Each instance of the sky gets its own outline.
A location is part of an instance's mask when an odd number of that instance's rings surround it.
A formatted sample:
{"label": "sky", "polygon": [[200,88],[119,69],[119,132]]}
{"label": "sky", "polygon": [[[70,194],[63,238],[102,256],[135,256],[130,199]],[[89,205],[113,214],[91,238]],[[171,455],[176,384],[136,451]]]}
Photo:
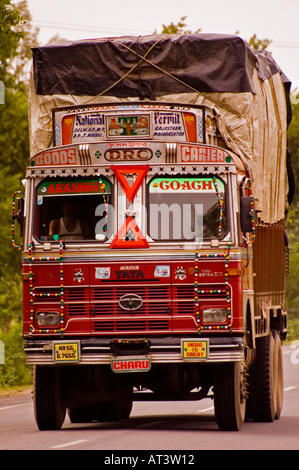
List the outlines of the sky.
{"label": "sky", "polygon": [[155,31],[161,33],[162,25],[177,24],[182,17],[186,16],[185,22],[191,31],[195,31],[200,28],[202,33],[239,34],[243,39],[247,40],[255,33],[259,39],[268,39],[272,41],[269,48],[274,58],[285,74],[292,82],[294,88],[299,89],[299,0],[293,0],[223,0],[90,0],[26,0],[32,19],[32,25],[41,29],[38,37],[40,44],[46,44],[53,36],[58,35],[64,39],[71,40],[130,35],[134,36],[151,34]]}

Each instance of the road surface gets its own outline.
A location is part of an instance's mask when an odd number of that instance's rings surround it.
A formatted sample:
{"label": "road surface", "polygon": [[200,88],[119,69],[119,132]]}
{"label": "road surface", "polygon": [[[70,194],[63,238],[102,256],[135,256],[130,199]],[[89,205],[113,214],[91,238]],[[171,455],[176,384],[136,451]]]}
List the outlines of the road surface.
{"label": "road surface", "polygon": [[[193,464],[193,455],[203,450],[299,450],[299,342],[283,347],[284,369],[284,407],[280,419],[270,423],[259,423],[245,422],[239,432],[220,432],[214,418],[213,400],[207,399],[197,402],[143,402],[135,403],[129,420],[118,423],[102,423],[72,424],[67,417],[61,431],[38,431],[35,421],[31,393],[23,394],[0,398],[0,450],[102,450],[100,456],[104,463],[112,463],[117,456],[116,451],[133,451],[156,450],[154,454],[148,454],[147,458],[167,460],[163,462],[153,461],[146,463],[169,463],[171,451],[180,456],[182,464]],[[137,468],[137,462],[131,460],[130,465]],[[156,457],[161,454],[165,457]]]}

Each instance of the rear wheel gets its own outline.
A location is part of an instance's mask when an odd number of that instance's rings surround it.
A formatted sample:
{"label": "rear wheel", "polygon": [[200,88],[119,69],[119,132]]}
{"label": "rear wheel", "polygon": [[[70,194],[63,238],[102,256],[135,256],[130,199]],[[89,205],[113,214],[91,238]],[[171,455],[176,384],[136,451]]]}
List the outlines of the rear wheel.
{"label": "rear wheel", "polygon": [[283,369],[282,348],[281,341],[279,335],[280,334],[276,334],[275,341],[275,366],[276,370],[277,390],[276,401],[277,399],[276,406],[276,410],[275,419],[279,419],[282,411],[283,405]]}
{"label": "rear wheel", "polygon": [[245,392],[245,384],[243,370],[243,364],[239,362],[233,363],[225,363],[215,367],[214,392],[215,415],[218,426],[220,430],[237,431],[241,428],[245,418],[246,401]]}
{"label": "rear wheel", "polygon": [[250,370],[249,377],[249,404],[250,412],[248,417],[259,422],[269,422],[273,421],[278,412],[278,381],[280,381],[280,407],[281,412],[281,396],[282,390],[281,373],[281,366],[278,365],[279,347],[277,340],[277,332],[275,331],[267,336],[261,337],[256,339],[256,358]]}
{"label": "rear wheel", "polygon": [[34,391],[33,395],[34,399],[34,403],[35,417],[39,430],[56,430],[60,429],[64,421],[66,412],[66,408],[63,403],[61,391],[60,368],[43,366],[35,366],[34,371]]}
{"label": "rear wheel", "polygon": [[128,401],[124,401],[122,405],[121,419],[125,420],[129,419],[131,411],[132,411],[133,401],[131,400],[126,400]]}

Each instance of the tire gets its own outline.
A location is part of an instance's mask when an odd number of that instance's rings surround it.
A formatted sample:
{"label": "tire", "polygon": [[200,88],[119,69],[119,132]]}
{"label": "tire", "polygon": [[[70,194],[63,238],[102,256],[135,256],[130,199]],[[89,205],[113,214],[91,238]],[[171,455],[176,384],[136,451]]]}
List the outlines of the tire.
{"label": "tire", "polygon": [[276,410],[275,419],[279,419],[282,411],[283,405],[283,394],[284,396],[283,388],[284,384],[283,375],[283,364],[282,351],[282,347],[279,335],[277,333],[274,339],[275,341],[275,359],[276,377],[277,383],[276,388],[277,392],[276,399]]}
{"label": "tire", "polygon": [[128,401],[124,401],[122,404],[121,418],[122,420],[126,420],[129,419],[131,411],[132,411],[133,401],[131,400],[126,400]]}
{"label": "tire", "polygon": [[243,385],[244,384],[243,375],[243,365],[238,362],[233,363],[225,363],[215,367],[214,390],[214,397],[215,415],[218,426],[220,430],[233,431],[239,431],[245,419],[246,401]]}
{"label": "tire", "polygon": [[61,398],[60,375],[60,369],[55,367],[35,366],[34,371],[33,393],[35,417],[39,430],[60,430],[65,419],[66,409]]}
{"label": "tire", "polygon": [[277,346],[275,346],[276,338],[276,331],[267,336],[261,337],[256,339],[256,358],[249,372],[249,395],[248,406],[250,410],[248,418],[258,422],[272,422],[277,414],[277,393],[278,373],[276,355]]}

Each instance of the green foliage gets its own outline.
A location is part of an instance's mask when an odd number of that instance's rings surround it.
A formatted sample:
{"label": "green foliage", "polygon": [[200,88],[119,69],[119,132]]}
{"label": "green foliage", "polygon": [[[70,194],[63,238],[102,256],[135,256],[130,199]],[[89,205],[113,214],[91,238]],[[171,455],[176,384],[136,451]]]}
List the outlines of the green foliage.
{"label": "green foliage", "polygon": [[0,279],[1,286],[0,289],[0,304],[2,324],[2,330],[7,332],[11,324],[15,321],[22,322],[22,287],[21,283],[20,268],[11,276],[2,276]]}
{"label": "green foliage", "polygon": [[[162,34],[190,34],[193,32],[189,30],[188,31],[186,22],[185,21],[187,17],[185,16],[180,19],[180,20],[177,24],[171,23],[167,26],[168,25],[162,25]],[[201,29],[197,29],[197,30],[192,33],[198,33],[202,30]]]}
{"label": "green foliage", "polygon": [[[288,133],[288,146],[290,150],[291,154],[293,168],[295,176],[299,176],[299,95],[293,92],[291,96],[291,101],[293,102],[292,107],[292,121],[289,128]],[[295,198],[298,202],[299,200],[298,193],[296,193]]]}
{"label": "green foliage", "polygon": [[272,41],[268,39],[259,39],[255,33],[249,40],[248,43],[253,49],[260,50],[267,50]]}
{"label": "green foliage", "polygon": [[24,354],[24,346],[22,336],[22,324],[19,322],[11,325],[9,331],[0,333],[0,339],[4,344],[4,351],[5,357],[4,364],[0,364],[0,388],[13,387],[15,386],[28,385],[32,382],[32,370],[31,366],[26,365],[26,360]]}
{"label": "green foliage", "polygon": [[[298,287],[299,281],[299,226],[298,222],[299,218],[299,198],[298,189],[296,189],[294,199],[288,216],[287,225],[287,229],[290,240],[290,255],[289,253],[290,264],[289,275],[287,279],[287,299],[288,311],[290,318],[290,322],[288,330],[288,339],[292,338],[294,335],[299,337],[299,291]],[[299,105],[298,100],[295,100],[293,95],[292,99],[293,103],[292,108],[293,118],[288,131],[288,147],[290,151],[295,179],[297,183],[299,179]]]}
{"label": "green foliage", "polygon": [[291,314],[292,311],[292,314],[299,317],[299,292],[298,288],[299,270],[299,242],[294,240],[296,239],[292,233],[290,235],[290,251],[289,270],[289,274],[287,279],[288,291],[288,309]]}
{"label": "green foliage", "polygon": [[3,82],[5,87],[5,104],[0,105],[0,145],[1,149],[0,162],[0,235],[1,239],[0,250],[0,339],[5,343],[5,365],[0,364],[0,387],[21,384],[28,384],[31,379],[30,368],[26,368],[22,336],[22,297],[20,252],[13,248],[11,241],[11,221],[12,199],[14,191],[23,189],[21,181],[24,177],[24,171],[28,160],[29,150],[29,130],[28,126],[27,85],[26,65],[31,57],[30,44],[36,44],[36,32],[31,34],[30,18],[26,1],[21,2],[17,7],[13,6],[11,0],[0,0],[0,78]]}
{"label": "green foliage", "polygon": [[19,24],[20,20],[20,16],[18,10],[12,6],[10,0],[0,0],[0,78],[3,82],[7,77],[7,69],[9,65],[11,60],[17,55],[17,50],[19,42],[23,35],[23,33],[19,31],[16,31],[15,27]]}
{"label": "green foliage", "polygon": [[287,339],[286,337],[287,342],[291,342],[295,340],[298,340],[299,336],[299,318],[293,317],[291,314],[290,316],[289,314],[288,319],[287,329],[288,327]]}
{"label": "green foliage", "polygon": [[0,105],[0,124],[1,128],[0,141],[1,154],[0,165],[0,190],[1,194],[0,205],[0,235],[2,242],[0,246],[0,275],[7,274],[9,270],[13,270],[15,264],[20,255],[12,250],[11,239],[11,224],[10,226],[12,203],[12,196],[14,191],[22,189],[21,181],[24,177],[24,173],[29,153],[28,123],[27,102],[27,95],[21,90],[16,89],[15,91],[7,90],[5,98],[5,105]]}

